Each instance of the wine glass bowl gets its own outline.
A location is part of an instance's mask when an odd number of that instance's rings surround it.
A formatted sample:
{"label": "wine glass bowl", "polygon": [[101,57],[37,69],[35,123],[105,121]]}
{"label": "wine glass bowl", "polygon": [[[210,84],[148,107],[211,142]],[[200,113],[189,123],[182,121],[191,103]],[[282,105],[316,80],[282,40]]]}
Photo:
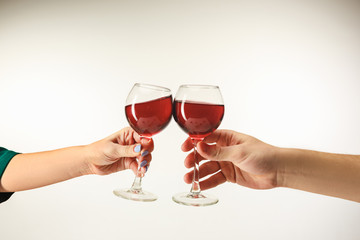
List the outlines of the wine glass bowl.
{"label": "wine glass bowl", "polygon": [[217,129],[221,123],[224,113],[224,105],[222,96],[218,86],[206,85],[181,85],[176,94],[173,105],[173,117],[183,131],[189,135],[194,146],[194,157],[195,161],[194,166],[194,172],[191,191],[184,193],[180,193],[173,196],[174,201],[180,204],[192,206],[206,206],[216,204],[219,200],[215,197],[201,192],[199,181],[199,161],[198,163],[196,144]]}
{"label": "wine glass bowl", "polygon": [[171,119],[171,111],[172,99],[171,94],[170,96],[162,97],[155,100],[139,103],[131,103],[125,107],[125,111],[127,119],[131,127],[140,135],[144,137],[151,137],[158,133],[162,130],[167,126]]}
{"label": "wine glass bowl", "polygon": [[[148,84],[136,83],[131,90],[126,100],[125,114],[130,126],[139,134],[141,139],[145,138],[150,139],[154,135],[163,130],[170,122],[172,114],[172,97],[170,89],[158,86]],[[143,174],[140,170],[140,164],[132,186],[128,189],[116,189],[112,192],[117,196],[130,200],[150,202],[151,201],[155,201],[158,197],[154,194],[143,190],[141,184]]]}
{"label": "wine glass bowl", "polygon": [[194,139],[201,140],[212,133],[213,131],[217,129],[221,122],[224,114],[224,105],[218,104],[200,103],[188,101],[182,101],[174,100],[174,119],[178,124],[190,137]]}

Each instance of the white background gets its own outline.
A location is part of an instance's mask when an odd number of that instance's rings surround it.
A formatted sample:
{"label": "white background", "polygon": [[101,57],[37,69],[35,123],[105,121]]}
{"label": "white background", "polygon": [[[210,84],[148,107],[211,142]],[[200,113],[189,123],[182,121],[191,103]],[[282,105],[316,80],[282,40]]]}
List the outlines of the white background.
{"label": "white background", "polygon": [[[225,118],[220,128],[232,129],[249,134],[276,146],[305,148],[331,152],[360,154],[360,2],[347,0],[329,1],[298,0],[250,1],[120,1],[10,1],[0,0],[0,146],[21,152],[34,152],[75,145],[87,144],[105,137],[127,125],[124,113],[124,103],[128,92],[136,81],[166,86],[175,93],[179,85],[189,83],[220,85],[225,101]],[[134,176],[129,170],[108,176],[87,176],[39,189],[17,193],[8,201],[0,205],[0,238],[5,240],[26,239],[90,239],[328,239],[360,239],[360,205],[353,202],[290,189],[254,190],[227,183],[208,191],[221,199],[216,206],[197,208],[178,205],[170,200],[173,193],[189,190],[182,177],[187,171],[183,165],[184,154],[179,148],[186,136],[173,120],[165,130],[154,138],[156,147],[150,169],[144,180],[144,187],[158,194],[159,200],[152,203],[139,203],[116,198],[112,193],[113,188],[130,186]]]}

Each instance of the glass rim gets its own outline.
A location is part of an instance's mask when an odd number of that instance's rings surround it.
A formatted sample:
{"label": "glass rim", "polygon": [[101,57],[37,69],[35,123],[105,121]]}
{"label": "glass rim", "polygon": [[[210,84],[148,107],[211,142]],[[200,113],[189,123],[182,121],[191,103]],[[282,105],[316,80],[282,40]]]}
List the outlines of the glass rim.
{"label": "glass rim", "polygon": [[219,89],[219,86],[215,85],[210,85],[194,84],[183,84],[185,85],[180,85],[179,89],[180,88],[195,88],[210,89]]}
{"label": "glass rim", "polygon": [[168,88],[156,85],[144,83],[135,83],[134,86],[135,88],[135,86],[144,87],[149,89],[161,91],[168,92],[172,93],[170,92],[172,91]]}

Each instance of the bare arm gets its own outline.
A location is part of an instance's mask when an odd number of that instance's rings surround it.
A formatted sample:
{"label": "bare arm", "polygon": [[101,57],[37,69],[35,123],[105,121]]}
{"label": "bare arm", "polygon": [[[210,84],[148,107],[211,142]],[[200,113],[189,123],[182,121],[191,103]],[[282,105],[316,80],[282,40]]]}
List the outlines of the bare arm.
{"label": "bare arm", "polygon": [[[136,172],[138,165],[136,156],[141,162],[145,160],[150,164],[151,158],[151,152],[153,149],[153,142],[141,140],[139,136],[130,128],[125,128],[120,131],[104,139],[88,145],[71,147],[49,151],[16,155],[9,163],[1,178],[0,185],[0,192],[12,192],[36,188],[63,181],[73,178],[88,174],[94,174],[103,175],[127,169],[131,169]],[[146,164],[142,170],[145,171]]]}
{"label": "bare arm", "polygon": [[[287,187],[360,202],[360,155],[351,155],[327,153],[308,150],[281,148],[267,144],[251,136],[228,130],[218,130],[213,133],[197,144],[200,161],[207,159],[212,161],[203,163],[200,167],[200,177],[205,179],[200,182],[201,188],[205,190],[221,184],[227,181],[251,188],[258,189],[268,189],[276,187]],[[194,164],[194,155],[190,153],[185,160],[185,167],[192,168]],[[183,151],[188,151],[192,150],[192,144],[190,139],[187,139],[182,146]],[[192,171],[183,176],[186,183],[191,183],[192,175]]]}
{"label": "bare arm", "polygon": [[59,182],[83,175],[88,174],[88,167],[87,169],[85,146],[80,146],[36,153],[22,154],[18,154],[11,160],[4,173],[1,179],[0,191],[7,191],[11,192],[18,191],[40,187]]}
{"label": "bare arm", "polygon": [[278,177],[278,182],[279,186],[292,188],[327,195],[346,199],[354,201],[360,202],[360,155],[354,155],[336,154],[297,149],[288,149],[280,148],[277,152],[278,162],[279,160]]}

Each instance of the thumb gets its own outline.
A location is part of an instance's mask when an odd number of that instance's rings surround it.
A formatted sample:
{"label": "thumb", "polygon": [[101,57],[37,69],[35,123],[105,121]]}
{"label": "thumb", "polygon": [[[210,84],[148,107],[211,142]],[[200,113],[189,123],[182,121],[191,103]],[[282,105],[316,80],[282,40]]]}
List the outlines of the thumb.
{"label": "thumb", "polygon": [[209,145],[203,142],[199,142],[197,145],[197,149],[199,154],[205,158],[210,160],[221,161],[234,161],[241,157],[239,146],[239,145],[230,146],[220,147],[216,145]]}
{"label": "thumb", "polygon": [[136,157],[140,155],[141,149],[141,144],[128,145],[124,145],[116,144],[116,153],[117,157]]}

